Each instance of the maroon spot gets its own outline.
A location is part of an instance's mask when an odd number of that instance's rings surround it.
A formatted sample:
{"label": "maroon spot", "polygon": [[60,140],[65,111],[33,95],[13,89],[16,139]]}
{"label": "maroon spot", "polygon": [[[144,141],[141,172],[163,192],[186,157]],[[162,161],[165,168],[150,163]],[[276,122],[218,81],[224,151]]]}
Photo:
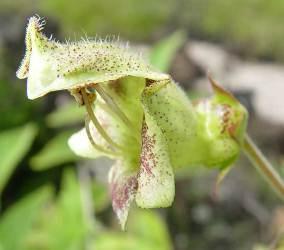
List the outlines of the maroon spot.
{"label": "maroon spot", "polygon": [[117,79],[115,80],[109,81],[109,84],[108,85],[116,94],[121,95],[122,95],[124,91],[123,88],[122,82],[121,79]]}
{"label": "maroon spot", "polygon": [[111,190],[112,204],[114,211],[123,210],[127,209],[127,207],[132,198],[136,192],[137,188],[138,188],[138,184],[136,176],[130,176],[126,179],[120,179],[116,180],[112,183],[111,184]]}
{"label": "maroon spot", "polygon": [[148,127],[146,123],[144,122],[143,121],[142,134],[142,148],[140,158],[140,170],[139,175],[144,172],[145,173],[149,175],[154,176],[152,171],[153,167],[155,167],[157,163],[156,155],[155,155],[154,151],[154,147],[156,142],[155,135],[151,136],[148,133]]}
{"label": "maroon spot", "polygon": [[146,82],[146,87],[149,87],[155,84],[156,81],[151,79],[148,79],[147,77]]}

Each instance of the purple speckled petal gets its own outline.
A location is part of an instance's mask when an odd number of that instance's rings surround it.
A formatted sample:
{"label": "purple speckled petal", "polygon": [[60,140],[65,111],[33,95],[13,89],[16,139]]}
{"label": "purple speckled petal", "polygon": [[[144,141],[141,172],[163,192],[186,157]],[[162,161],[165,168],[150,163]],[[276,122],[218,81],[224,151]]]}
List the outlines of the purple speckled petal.
{"label": "purple speckled petal", "polygon": [[123,165],[125,163],[119,159],[112,167],[110,171],[109,176],[110,189],[112,200],[112,207],[118,218],[122,228],[124,230],[130,206],[135,197],[137,190],[137,171],[126,171]]}

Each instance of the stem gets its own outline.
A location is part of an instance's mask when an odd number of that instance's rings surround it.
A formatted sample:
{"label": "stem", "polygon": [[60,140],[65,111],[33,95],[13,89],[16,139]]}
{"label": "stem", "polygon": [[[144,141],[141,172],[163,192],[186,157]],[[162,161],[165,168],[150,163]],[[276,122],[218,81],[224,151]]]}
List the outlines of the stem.
{"label": "stem", "polygon": [[122,148],[122,147],[113,141],[108,135],[97,119],[95,115],[89,102],[87,94],[85,89],[81,89],[81,92],[86,109],[89,116],[94,125],[100,134],[109,144],[115,148],[123,149]]}
{"label": "stem", "polygon": [[284,183],[281,177],[275,170],[273,167],[262,153],[254,143],[248,135],[246,135],[244,139],[244,141],[243,148],[245,153],[250,160],[258,171],[259,171],[268,182],[280,196],[283,200],[284,198]]}

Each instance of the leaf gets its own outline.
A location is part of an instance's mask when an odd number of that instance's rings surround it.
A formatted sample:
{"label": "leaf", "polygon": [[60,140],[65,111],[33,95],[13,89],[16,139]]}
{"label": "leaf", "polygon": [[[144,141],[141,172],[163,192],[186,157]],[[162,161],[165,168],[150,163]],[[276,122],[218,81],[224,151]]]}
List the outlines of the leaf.
{"label": "leaf", "polygon": [[[171,245],[169,233],[167,229],[167,226],[163,218],[156,212],[150,210],[146,210],[136,209],[132,215],[130,212],[129,221],[129,231],[134,235],[140,238],[145,242],[151,243],[153,249],[171,249]],[[153,247],[156,246],[157,248]]]}
{"label": "leaf", "polygon": [[64,171],[61,190],[58,198],[45,209],[43,209],[36,226],[29,236],[26,242],[24,250],[63,250],[67,249],[74,250],[86,249],[84,248],[87,232],[87,224],[88,222],[84,216],[83,211],[83,199],[78,181],[73,170],[69,169]]}
{"label": "leaf", "polygon": [[78,158],[77,157],[70,149],[67,142],[73,131],[66,131],[59,134],[50,140],[39,153],[32,157],[30,161],[31,167],[35,170],[39,170],[39,171],[48,169],[54,167],[58,166],[62,164],[74,161]]}
{"label": "leaf", "polygon": [[54,111],[46,117],[46,121],[48,126],[54,128],[60,127],[82,122],[84,120],[85,110],[85,109],[79,107],[77,103],[73,102],[70,102],[70,103],[60,106]]}
{"label": "leaf", "polygon": [[117,250],[133,250],[131,249],[140,250],[168,250],[172,248],[168,231],[165,224],[161,218],[155,212],[147,210],[135,210],[130,213],[128,230],[124,233],[112,232],[105,232],[101,233],[96,237],[94,241],[94,245],[93,249],[100,250],[108,249]]}
{"label": "leaf", "polygon": [[95,212],[100,212],[104,210],[110,204],[110,200],[108,191],[106,185],[103,184],[96,181],[93,181],[92,186],[92,190],[93,198],[94,202]]}
{"label": "leaf", "polygon": [[1,154],[0,163],[0,195],[4,187],[14,170],[21,160],[26,154],[30,148],[33,141],[37,133],[37,127],[33,124],[28,124],[18,128],[5,131],[0,133],[0,156]]}
{"label": "leaf", "polygon": [[22,250],[24,241],[31,230],[34,222],[41,208],[49,199],[51,195],[51,189],[46,187],[41,189],[40,189],[25,197],[10,208],[7,211],[1,218],[0,223],[0,244],[4,250]]}
{"label": "leaf", "polygon": [[182,45],[185,41],[186,37],[185,38],[185,33],[181,31],[177,31],[175,32],[165,39],[156,44],[152,49],[150,55],[150,60],[151,64],[160,70],[164,72],[168,71],[171,63],[177,51]]}
{"label": "leaf", "polygon": [[54,213],[47,217],[45,217],[45,225],[44,232],[47,236],[49,248],[48,249],[56,250],[69,249],[84,249],[83,246],[85,238],[87,232],[87,228],[86,221],[83,214],[82,199],[80,188],[79,184],[76,178],[74,171],[70,170],[65,171],[63,176],[62,189],[58,200],[54,209]]}

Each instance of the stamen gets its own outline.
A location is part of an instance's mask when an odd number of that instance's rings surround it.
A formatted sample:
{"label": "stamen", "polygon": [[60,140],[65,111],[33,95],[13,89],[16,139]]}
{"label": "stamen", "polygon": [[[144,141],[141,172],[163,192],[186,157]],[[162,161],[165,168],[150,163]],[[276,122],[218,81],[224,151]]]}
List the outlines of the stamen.
{"label": "stamen", "polygon": [[133,126],[131,122],[124,113],[115,102],[111,96],[98,84],[97,84],[93,86],[97,92],[102,98],[105,102],[105,103],[109,105],[110,107],[124,123],[128,126],[132,128],[133,128]]}
{"label": "stamen", "polygon": [[[135,131],[135,128],[131,121],[129,120],[125,114],[119,107],[113,99],[104,89],[101,85],[97,84],[94,87],[97,93],[101,96],[105,103],[107,107],[117,115],[126,125],[130,130]],[[136,143],[140,143],[140,139],[138,134],[137,136],[136,133],[131,133],[131,136],[138,142]],[[103,105],[100,106],[105,109],[108,113],[109,109],[108,111]]]}
{"label": "stamen", "polygon": [[112,140],[101,125],[97,119],[93,111],[87,95],[86,90],[82,88],[81,91],[81,92],[86,109],[91,121],[92,121],[97,130],[100,134],[109,144],[115,148],[122,149],[123,151],[123,148]]}
{"label": "stamen", "polygon": [[99,145],[95,142],[90,130],[89,124],[90,122],[90,118],[87,116],[86,115],[85,122],[85,127],[87,135],[88,138],[93,147],[97,150],[105,153],[111,155],[117,156],[118,154],[115,152],[111,150],[106,149],[100,145]]}

